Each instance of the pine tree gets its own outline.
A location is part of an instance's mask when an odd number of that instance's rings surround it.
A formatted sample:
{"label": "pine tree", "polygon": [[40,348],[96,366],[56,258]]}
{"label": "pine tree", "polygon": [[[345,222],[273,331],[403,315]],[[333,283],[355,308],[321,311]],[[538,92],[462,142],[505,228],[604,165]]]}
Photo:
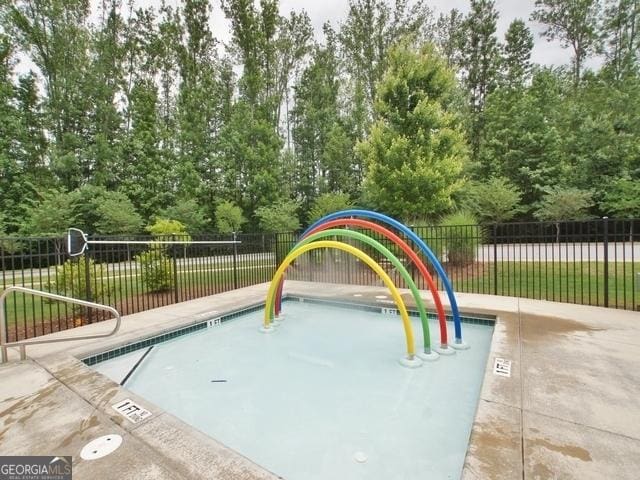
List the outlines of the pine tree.
{"label": "pine tree", "polygon": [[359,145],[359,151],[367,161],[368,171],[365,184],[365,198],[375,207],[389,214],[403,218],[433,218],[452,206],[452,196],[462,185],[461,171],[466,160],[466,147],[459,119],[449,108],[455,84],[453,72],[448,69],[445,62],[435,51],[434,47],[427,45],[417,52],[406,44],[401,44],[390,51],[387,70],[377,89],[376,114],[379,119],[373,126],[369,137]]}

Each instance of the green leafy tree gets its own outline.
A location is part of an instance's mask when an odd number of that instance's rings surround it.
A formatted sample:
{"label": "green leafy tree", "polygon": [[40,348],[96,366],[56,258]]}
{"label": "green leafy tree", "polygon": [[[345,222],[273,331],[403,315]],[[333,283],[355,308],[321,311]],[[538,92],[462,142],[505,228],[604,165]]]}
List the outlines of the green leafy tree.
{"label": "green leafy tree", "polygon": [[538,205],[534,214],[539,220],[554,222],[556,227],[556,241],[559,242],[560,230],[560,223],[566,221],[579,220],[588,218],[588,209],[593,206],[592,192],[581,190],[571,187],[556,186],[556,187],[545,189],[546,193]]}
{"label": "green leafy tree", "polygon": [[542,35],[550,41],[559,40],[564,48],[569,47],[573,50],[573,76],[575,86],[580,80],[584,61],[597,50],[599,41],[598,30],[601,4],[599,0],[575,0],[571,1],[561,0],[535,0],[536,8],[530,18],[547,26]]}
{"label": "green leafy tree", "polygon": [[462,202],[463,208],[467,211],[473,214],[476,219],[480,219],[484,223],[498,223],[507,222],[523,211],[523,208],[520,203],[522,195],[518,188],[506,179],[499,177],[493,177],[485,182],[472,182],[466,186]]}
{"label": "green leafy tree", "polygon": [[449,67],[454,68],[460,65],[461,61],[462,50],[464,43],[464,16],[458,9],[452,9],[446,14],[441,12],[435,25],[435,42],[438,47],[441,54],[446,60]]}
{"label": "green leafy tree", "polygon": [[279,162],[282,143],[272,126],[266,121],[255,116],[250,106],[245,101],[239,101],[234,106],[230,119],[221,132],[219,140],[220,152],[223,164],[222,175],[223,184],[222,189],[223,197],[231,199],[248,214],[260,206],[269,204],[275,201],[283,195],[282,188],[280,181],[281,166]]}
{"label": "green leafy tree", "polygon": [[335,193],[326,193],[316,198],[312,207],[309,212],[309,222],[312,223],[330,213],[338,211],[352,208],[354,205],[348,194],[339,192]]}
{"label": "green leafy tree", "polygon": [[247,221],[243,215],[241,208],[233,203],[233,202],[221,202],[216,208],[215,215],[217,230],[221,233],[225,233],[240,232],[242,227]]}
{"label": "green leafy tree", "polygon": [[193,234],[205,232],[209,224],[209,219],[207,218],[203,208],[193,199],[179,201],[174,205],[161,210],[159,216],[163,218],[173,219],[178,221],[184,225],[188,233]]}
{"label": "green leafy tree", "polygon": [[524,90],[500,89],[488,97],[485,115],[485,134],[487,140],[483,146],[478,164],[474,165],[475,171],[474,178],[482,182],[489,176],[506,177],[522,194],[522,205],[531,206],[542,198],[546,188],[551,187],[561,180],[568,180],[571,168],[563,152],[563,146],[566,139],[563,121],[564,90],[571,87],[569,82],[552,70],[544,69],[534,75],[531,86]]}
{"label": "green leafy tree", "polygon": [[[640,181],[628,178],[620,178],[609,187],[604,196],[601,206],[602,210],[609,214],[619,218],[630,219],[640,218]],[[633,221],[630,222],[629,240],[633,242]]]}
{"label": "green leafy tree", "polygon": [[372,128],[369,138],[358,146],[360,154],[366,159],[368,170],[365,186],[366,198],[377,208],[392,215],[404,218],[434,217],[452,206],[452,196],[462,185],[461,171],[466,158],[466,146],[458,117],[448,109],[455,82],[453,74],[432,47],[428,45],[417,52],[407,45],[403,44],[391,50],[388,62],[389,67],[378,87],[376,109],[379,119]]}
{"label": "green leafy tree", "polygon": [[120,193],[114,192],[107,196],[98,207],[97,212],[99,218],[96,224],[96,233],[111,235],[120,234],[136,234],[140,233],[143,223],[142,217],[137,213],[133,204],[126,196]]}
{"label": "green leafy tree", "polygon": [[300,223],[297,214],[297,210],[299,206],[296,202],[289,200],[284,200],[271,205],[258,208],[255,213],[259,221],[259,226],[262,231],[271,233],[288,232],[297,231],[300,227]]}
{"label": "green leafy tree", "polygon": [[57,190],[50,190],[41,194],[40,198],[30,203],[26,208],[26,217],[21,229],[22,233],[28,235],[53,236],[61,236],[65,235],[68,228],[73,227],[77,218],[76,207],[75,203],[76,199],[75,195]]}
{"label": "green leafy tree", "polygon": [[461,65],[464,72],[464,81],[469,93],[469,104],[471,115],[468,122],[469,140],[471,147],[471,157],[473,161],[477,161],[484,136],[484,110],[486,98],[494,89],[496,85],[499,62],[499,53],[496,29],[498,14],[493,0],[471,0],[471,9],[463,24],[465,40],[462,51]]}
{"label": "green leafy tree", "polygon": [[341,26],[338,36],[344,56],[344,65],[355,83],[361,87],[365,109],[370,116],[373,112],[373,107],[376,94],[376,85],[381,79],[387,68],[388,52],[395,42],[404,37],[415,39],[418,43],[426,38],[432,15],[426,3],[421,0],[411,3],[406,0],[395,1],[393,7],[383,0],[349,0],[349,8],[346,20]]}
{"label": "green leafy tree", "polygon": [[505,44],[503,48],[503,54],[501,63],[503,80],[506,86],[513,88],[521,87],[530,78],[532,65],[530,59],[533,46],[533,36],[523,20],[517,19],[512,21],[505,35]]}
{"label": "green leafy tree", "polygon": [[41,71],[46,97],[47,124],[54,143],[50,153],[51,168],[66,189],[71,190],[90,178],[93,167],[93,158],[85,154],[89,136],[88,129],[90,122],[92,80],[87,73],[91,71],[89,51],[90,33],[87,27],[90,6],[87,0],[20,0],[8,3],[4,10],[8,27],[21,45],[22,49]]}
{"label": "green leafy tree", "polygon": [[603,37],[605,45],[606,69],[611,72],[614,79],[618,81],[637,75],[640,57],[640,0],[612,0],[607,2],[602,29]]}

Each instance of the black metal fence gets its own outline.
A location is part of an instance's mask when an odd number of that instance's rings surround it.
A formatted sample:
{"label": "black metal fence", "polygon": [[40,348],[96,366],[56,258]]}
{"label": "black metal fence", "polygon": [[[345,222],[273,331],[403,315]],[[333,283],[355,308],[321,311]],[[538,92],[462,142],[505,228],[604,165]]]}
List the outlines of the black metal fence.
{"label": "black metal fence", "polygon": [[[412,226],[413,230],[424,240],[442,264],[456,292],[462,292],[510,296],[634,310],[640,310],[640,220],[614,220],[605,218],[596,220],[557,223],[549,222],[532,222],[489,225],[439,226]],[[356,259],[340,251],[330,252],[313,251],[300,260],[287,274],[288,279],[370,285],[382,285],[380,279],[369,269]],[[293,242],[293,235],[278,235],[278,261]],[[403,254],[393,243],[381,235],[368,233],[399,257]],[[419,288],[427,288],[426,283],[413,266],[404,262]],[[370,247],[357,245],[380,263],[389,266],[385,258]],[[389,272],[397,285],[405,286],[399,273],[390,267]],[[442,281],[425,260],[439,289],[444,290]]]}
{"label": "black metal fence", "polygon": [[[640,220],[620,220],[601,219],[580,222],[548,223],[516,223],[482,226],[413,226],[414,231],[427,243],[444,267],[455,291],[520,297],[636,310],[640,310]],[[0,238],[0,288],[20,285],[114,306],[125,315],[233,289],[269,281],[278,265],[297,240],[295,233],[275,234],[240,234],[236,245],[197,244],[158,246],[135,244],[93,244],[81,257],[68,257],[65,238]],[[12,294],[5,305],[10,340],[27,338],[102,320],[102,314],[19,294]],[[287,278],[308,281],[371,285],[382,285],[380,279],[360,261],[341,251],[315,250],[300,257],[287,272]],[[419,288],[426,289],[426,283],[414,266],[405,261],[402,251],[380,233],[366,232],[403,260]],[[357,244],[385,268],[398,286],[405,286],[401,276],[385,258],[368,245]],[[194,236],[191,240],[212,242],[234,240],[231,235]],[[92,237],[91,240],[148,241],[151,237]],[[439,289],[444,289],[441,281],[426,261]],[[166,240],[185,240],[175,236]]]}
{"label": "black metal fence", "polygon": [[[80,256],[72,258],[67,253],[66,238],[0,238],[0,291],[13,284],[113,306],[125,315],[247,286],[269,281],[276,269],[274,249],[275,234],[240,234],[235,237],[231,235],[205,235],[189,237],[172,236],[167,238],[135,237],[91,237],[90,240],[117,241],[187,240],[209,242],[237,240],[237,244],[211,244],[193,243],[178,245],[121,244],[117,243],[93,244]],[[5,305],[9,340],[23,339],[99,321],[104,318],[104,313],[16,293],[9,296]]]}

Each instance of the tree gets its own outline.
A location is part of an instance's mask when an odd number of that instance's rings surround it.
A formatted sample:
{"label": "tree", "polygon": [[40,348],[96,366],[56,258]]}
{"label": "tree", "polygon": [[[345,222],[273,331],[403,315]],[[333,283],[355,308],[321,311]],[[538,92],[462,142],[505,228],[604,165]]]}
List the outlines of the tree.
{"label": "tree", "polygon": [[43,76],[46,99],[47,124],[53,138],[54,145],[51,151],[51,168],[66,189],[71,190],[90,178],[94,160],[86,155],[91,98],[89,91],[93,86],[88,73],[91,69],[88,46],[91,37],[86,24],[90,9],[88,0],[19,0],[8,4],[6,17],[8,26],[20,43],[23,50],[37,66]]}
{"label": "tree", "polygon": [[607,62],[606,68],[611,71],[614,79],[618,81],[637,74],[640,57],[640,0],[610,0],[604,14],[604,20],[602,28],[605,47],[605,55]]}
{"label": "tree", "polygon": [[96,233],[111,235],[122,234],[136,234],[140,233],[143,223],[142,217],[137,213],[133,204],[123,193],[114,192],[103,200],[98,207],[97,212],[99,219],[96,223]]}
{"label": "tree", "polygon": [[53,236],[63,236],[69,228],[74,226],[77,216],[75,209],[75,203],[76,199],[75,195],[52,189],[41,194],[39,199],[30,203],[26,208],[26,217],[21,229],[22,233],[28,235]]}
{"label": "tree", "polygon": [[[613,215],[619,218],[628,219],[640,218],[640,182],[632,180],[629,178],[620,178],[612,184],[606,192],[600,207],[608,214]],[[629,241],[633,241],[633,226],[634,222],[630,221]]]}
{"label": "tree", "polygon": [[465,188],[462,204],[464,209],[472,213],[484,223],[499,223],[506,222],[513,219],[516,215],[523,211],[520,202],[522,195],[518,188],[505,178],[501,177],[491,177],[487,182],[473,182]]}
{"label": "tree", "polygon": [[447,14],[441,13],[435,25],[435,42],[442,56],[446,59],[447,63],[450,68],[455,68],[460,65],[463,46],[465,41],[464,36],[464,16],[458,9],[453,9]]}
{"label": "tree", "polygon": [[272,203],[288,193],[282,191],[280,158],[281,140],[268,122],[254,115],[250,106],[244,101],[240,100],[235,104],[230,118],[220,134],[219,147],[222,165],[222,187],[221,196],[232,200],[243,209],[244,213],[248,216],[258,207]]}
{"label": "tree", "polygon": [[376,84],[382,77],[387,67],[388,51],[396,41],[404,37],[413,38],[418,43],[427,37],[427,30],[432,14],[426,4],[421,0],[410,5],[407,0],[396,0],[392,8],[387,2],[380,0],[349,0],[349,9],[346,20],[341,26],[339,33],[339,40],[343,51],[345,67],[355,83],[363,88],[364,100],[367,112],[371,115],[376,91]]}
{"label": "tree", "polygon": [[526,206],[532,205],[539,201],[545,192],[545,188],[551,187],[561,181],[569,181],[569,175],[575,176],[563,152],[565,137],[569,134],[563,125],[563,108],[565,100],[565,90],[570,89],[570,81],[553,70],[541,69],[533,77],[531,86],[525,89],[498,89],[489,96],[485,112],[485,140],[478,163],[474,165],[474,179],[482,181],[491,176],[505,177],[522,192],[522,204]]}
{"label": "tree", "polygon": [[312,207],[309,212],[309,222],[312,223],[330,213],[338,211],[352,208],[354,204],[346,193],[339,193],[326,193],[316,198]]}
{"label": "tree", "polygon": [[417,52],[405,43],[391,49],[388,61],[388,68],[377,89],[376,113],[379,119],[373,126],[369,137],[358,146],[359,152],[367,162],[368,171],[365,183],[365,196],[373,206],[389,214],[403,218],[434,217],[452,206],[452,195],[462,187],[461,171],[466,158],[466,146],[458,117],[448,109],[455,84],[454,76],[432,45],[426,45]]}
{"label": "tree", "polygon": [[235,232],[237,233],[241,231],[242,225],[247,222],[242,213],[242,209],[233,203],[233,202],[221,202],[216,208],[215,213],[216,224],[217,230],[221,233],[231,233]]}
{"label": "tree", "polygon": [[565,221],[578,220],[584,219],[588,217],[587,211],[593,204],[591,192],[569,187],[556,186],[556,187],[545,189],[546,194],[539,203],[534,214],[539,220],[554,222],[556,227],[556,241],[559,242],[560,230],[560,223]]}
{"label": "tree", "polygon": [[179,201],[174,205],[166,208],[160,211],[159,216],[162,218],[166,218],[178,221],[184,225],[189,234],[204,233],[209,224],[209,219],[207,218],[203,208],[193,199]]}
{"label": "tree", "polygon": [[484,123],[484,109],[486,97],[495,89],[499,62],[498,40],[495,33],[498,15],[493,0],[471,0],[471,10],[465,19],[463,24],[465,41],[463,45],[461,63],[464,73],[465,84],[469,92],[471,116],[469,120],[469,139],[471,147],[471,157],[474,162],[478,160],[483,137]]}
{"label": "tree", "polygon": [[550,41],[559,40],[564,48],[571,47],[573,51],[573,72],[574,86],[580,81],[584,61],[595,52],[598,46],[598,25],[600,14],[600,0],[575,0],[571,1],[561,0],[535,0],[536,8],[532,14],[531,19],[546,25],[546,30],[540,34]]}
{"label": "tree", "polygon": [[296,212],[299,206],[296,202],[289,200],[283,200],[269,206],[265,206],[261,207],[256,210],[256,216],[259,220],[259,226],[262,231],[271,233],[290,232],[300,229],[300,223]]}
{"label": "tree", "polygon": [[533,37],[529,29],[525,24],[523,20],[517,19],[510,24],[505,36],[505,44],[503,48],[502,67],[502,74],[505,85],[512,88],[516,88],[523,85],[530,78],[531,70],[531,64],[530,59],[533,46]]}

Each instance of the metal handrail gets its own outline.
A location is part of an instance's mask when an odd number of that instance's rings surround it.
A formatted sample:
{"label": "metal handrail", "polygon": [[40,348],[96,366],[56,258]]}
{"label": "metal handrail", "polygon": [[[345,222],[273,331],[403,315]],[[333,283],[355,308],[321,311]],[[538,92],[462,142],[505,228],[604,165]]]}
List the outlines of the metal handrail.
{"label": "metal handrail", "polygon": [[[9,286],[0,295],[0,341],[1,359],[0,363],[6,363],[8,360],[8,347],[14,347],[16,346],[20,348],[20,360],[26,360],[26,346],[29,345],[62,342],[67,341],[103,338],[114,335],[119,330],[121,322],[121,317],[119,313],[115,308],[108,306],[51,293],[18,286]],[[110,333],[86,336],[78,336],[67,338],[59,338],[53,339],[7,342],[7,329],[5,313],[5,298],[12,292],[22,292],[28,294],[98,309],[112,313],[116,319],[116,324],[114,328]]]}

